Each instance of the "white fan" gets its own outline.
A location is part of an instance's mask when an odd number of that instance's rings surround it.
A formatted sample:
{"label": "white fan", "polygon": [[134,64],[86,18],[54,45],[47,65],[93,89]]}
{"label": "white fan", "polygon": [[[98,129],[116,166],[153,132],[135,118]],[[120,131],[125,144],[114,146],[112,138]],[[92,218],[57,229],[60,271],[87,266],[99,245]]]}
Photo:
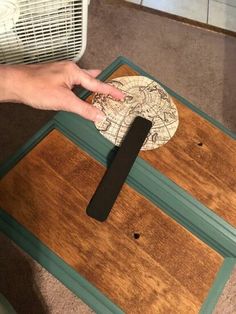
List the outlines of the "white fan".
{"label": "white fan", "polygon": [[87,24],[88,0],[0,0],[0,63],[25,63],[46,62],[52,60],[79,60],[85,51],[87,35]]}

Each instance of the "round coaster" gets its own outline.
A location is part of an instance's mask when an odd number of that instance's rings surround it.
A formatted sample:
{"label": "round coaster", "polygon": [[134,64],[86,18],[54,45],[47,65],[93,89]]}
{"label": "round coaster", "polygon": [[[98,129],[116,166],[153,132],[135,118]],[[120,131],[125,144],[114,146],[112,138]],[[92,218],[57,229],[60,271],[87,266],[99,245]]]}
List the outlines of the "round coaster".
{"label": "round coaster", "polygon": [[177,129],[179,121],[177,108],[171,98],[163,88],[156,82],[144,76],[124,76],[112,80],[108,83],[123,91],[125,95],[124,101],[119,101],[115,100],[109,96],[97,93],[94,96],[93,101],[93,105],[101,110],[105,113],[106,117],[103,121],[95,124],[95,125],[102,135],[116,145],[119,146],[136,116],[141,116],[152,121],[153,125],[143,145],[142,150],[150,150],[161,146],[169,141],[173,136]]}

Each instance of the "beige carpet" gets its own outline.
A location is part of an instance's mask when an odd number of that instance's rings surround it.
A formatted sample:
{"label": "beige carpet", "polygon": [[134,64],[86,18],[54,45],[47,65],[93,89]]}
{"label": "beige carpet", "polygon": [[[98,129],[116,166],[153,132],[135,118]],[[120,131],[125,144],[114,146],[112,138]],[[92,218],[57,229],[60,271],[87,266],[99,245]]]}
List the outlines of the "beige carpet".
{"label": "beige carpet", "polygon": [[89,314],[93,312],[54,277],[43,268],[28,255],[21,250],[7,238],[0,233],[0,290],[12,305],[18,314],[66,314]]}
{"label": "beige carpet", "polygon": [[[119,0],[91,0],[89,11],[88,44],[86,52],[80,63],[81,66],[89,68],[104,68],[112,62],[117,56],[122,55],[127,57],[181,95],[188,99],[228,127],[236,132],[236,91],[235,84],[236,62],[236,38],[216,33],[159,16],[150,11],[144,10]],[[63,314],[90,313],[89,309],[77,298],[60,283],[35,262],[15,246],[4,236],[0,237],[0,291],[6,295],[19,313],[54,313]],[[18,148],[44,124],[55,113],[39,111],[23,106],[9,104],[0,106],[0,162],[2,162]],[[236,270],[227,285],[215,311],[218,314],[225,313],[229,314],[236,313]]]}

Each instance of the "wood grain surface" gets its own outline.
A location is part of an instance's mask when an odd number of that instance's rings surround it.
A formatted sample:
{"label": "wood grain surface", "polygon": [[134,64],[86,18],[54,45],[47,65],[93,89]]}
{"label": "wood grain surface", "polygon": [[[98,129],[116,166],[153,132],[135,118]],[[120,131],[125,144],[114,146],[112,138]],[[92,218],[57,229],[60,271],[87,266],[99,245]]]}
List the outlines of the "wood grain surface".
{"label": "wood grain surface", "polygon": [[85,210],[105,170],[103,166],[89,156],[58,131],[54,130],[44,139],[9,172],[0,182],[0,206],[4,209],[45,244],[119,306],[127,313],[198,313],[201,306],[223,261],[221,256],[165,214],[150,202],[127,185],[124,186],[117,200],[107,221],[100,223],[87,216]]}
{"label": "wood grain surface", "polygon": [[[230,224],[236,227],[236,141],[234,140],[174,98],[173,98],[179,113],[179,126],[173,138],[166,145],[154,150],[141,152],[139,156],[145,160],[205,205]],[[123,65],[115,72],[112,75],[109,79],[122,76],[139,74],[127,65]],[[88,101],[91,102],[93,96],[89,96]]]}

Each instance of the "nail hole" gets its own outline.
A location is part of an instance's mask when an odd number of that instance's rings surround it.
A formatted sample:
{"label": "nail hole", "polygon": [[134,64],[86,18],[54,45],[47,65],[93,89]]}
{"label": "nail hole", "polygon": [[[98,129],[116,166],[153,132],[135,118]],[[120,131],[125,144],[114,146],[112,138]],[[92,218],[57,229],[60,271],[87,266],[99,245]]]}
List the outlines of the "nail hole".
{"label": "nail hole", "polygon": [[139,233],[135,232],[133,235],[135,239],[139,239],[140,235]]}
{"label": "nail hole", "polygon": [[204,143],[200,142],[196,145],[201,146],[203,146],[203,144]]}

